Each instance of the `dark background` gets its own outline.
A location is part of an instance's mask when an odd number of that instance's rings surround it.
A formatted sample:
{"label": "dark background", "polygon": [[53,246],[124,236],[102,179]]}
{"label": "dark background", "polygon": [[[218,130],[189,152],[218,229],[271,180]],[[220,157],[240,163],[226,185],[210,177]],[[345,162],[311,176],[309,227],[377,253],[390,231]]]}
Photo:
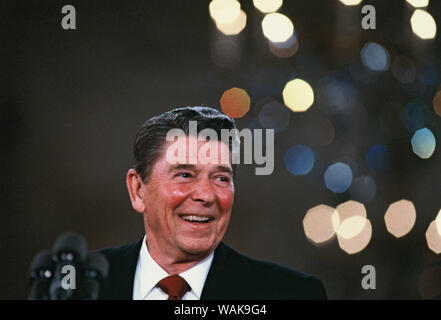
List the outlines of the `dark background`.
{"label": "dark background", "polygon": [[[2,1],[0,7],[2,25],[0,126],[2,147],[1,166],[0,299],[23,299],[27,297],[27,271],[33,256],[39,250],[50,247],[61,232],[74,231],[84,235],[91,249],[123,244],[143,236],[142,216],[132,210],[125,185],[125,174],[132,164],[132,144],[137,128],[149,117],[178,106],[203,105],[219,108],[219,100],[223,92],[233,86],[246,89],[251,98],[251,111],[236,123],[244,129],[259,113],[258,102],[268,97],[282,101],[281,93],[285,83],[297,76],[308,81],[316,91],[321,79],[328,75],[348,76],[349,67],[358,63],[360,50],[366,41],[375,41],[387,48],[392,58],[398,54],[404,54],[413,60],[418,69],[430,60],[440,74],[440,35],[426,47],[410,32],[409,19],[411,11],[403,0],[363,1],[377,8],[377,30],[360,30],[361,8],[345,8],[335,0],[317,1],[286,0],[280,11],[293,20],[300,42],[300,49],[292,58],[280,59],[271,54],[261,32],[260,23],[263,15],[253,7],[251,1],[240,1],[248,16],[247,27],[234,40],[238,45],[239,59],[235,65],[222,66],[217,63],[214,42],[221,37],[208,13],[208,1]],[[426,267],[439,266],[441,258],[427,248],[424,232],[441,208],[441,154],[439,145],[431,159],[422,160],[412,153],[410,142],[411,135],[399,122],[399,113],[388,131],[379,125],[379,115],[392,101],[403,105],[417,97],[430,105],[441,79],[438,75],[437,84],[423,85],[417,79],[413,85],[403,86],[394,79],[389,70],[368,83],[352,80],[363,106],[346,116],[326,114],[326,102],[319,100],[305,113],[291,113],[289,128],[276,136],[275,171],[271,176],[254,176],[254,166],[239,167],[233,216],[224,242],[249,256],[272,261],[318,276],[324,282],[330,299],[421,299],[417,281]],[[350,156],[358,161],[359,174],[369,174],[376,180],[377,194],[366,206],[373,228],[373,235],[368,247],[356,255],[348,255],[340,249],[336,240],[319,248],[306,239],[302,225],[303,218],[308,209],[322,203],[334,206],[351,198],[349,192],[337,195],[326,189],[322,177],[326,167],[345,156]],[[390,203],[404,198],[413,201],[418,212],[414,229],[402,239],[396,239],[386,231],[384,214]],[[295,176],[285,169],[283,155],[288,148],[297,143],[311,144],[318,156],[312,172],[306,176]],[[328,116],[335,126],[335,140],[327,146],[316,145],[295,130],[309,118],[319,114]],[[364,160],[368,147],[380,143],[388,146],[391,158],[389,170],[383,174],[371,173]],[[367,263],[376,267],[377,290],[364,291],[361,286],[361,267]],[[67,4],[75,5],[77,15],[77,30],[63,30],[61,8]],[[427,125],[439,140],[441,119],[430,110]],[[428,11],[441,23],[441,1],[432,0]],[[340,14],[356,20],[346,28]]]}

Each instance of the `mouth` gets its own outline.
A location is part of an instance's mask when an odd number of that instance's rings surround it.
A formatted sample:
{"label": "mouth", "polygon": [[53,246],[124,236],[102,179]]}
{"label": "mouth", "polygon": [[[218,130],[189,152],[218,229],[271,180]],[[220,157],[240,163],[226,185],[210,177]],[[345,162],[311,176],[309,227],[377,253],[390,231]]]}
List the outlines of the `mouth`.
{"label": "mouth", "polygon": [[213,218],[215,217],[204,215],[185,214],[181,214],[178,217],[186,222],[196,224],[207,224],[215,219]]}

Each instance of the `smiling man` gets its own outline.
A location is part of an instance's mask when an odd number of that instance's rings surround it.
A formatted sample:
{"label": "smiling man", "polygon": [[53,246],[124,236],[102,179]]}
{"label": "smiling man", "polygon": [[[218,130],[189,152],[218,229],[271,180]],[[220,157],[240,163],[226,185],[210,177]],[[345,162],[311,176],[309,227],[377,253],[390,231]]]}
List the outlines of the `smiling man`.
{"label": "smiling man", "polygon": [[[271,263],[251,259],[230,248],[222,242],[230,220],[234,196],[234,177],[236,166],[231,164],[231,156],[226,159],[222,155],[231,155],[232,141],[202,140],[190,133],[189,127],[190,121],[196,121],[198,132],[207,129],[215,130],[219,137],[222,129],[235,129],[234,120],[214,109],[205,107],[187,107],[173,110],[147,120],[138,131],[134,147],[135,167],[128,172],[126,181],[133,209],[143,215],[145,236],[137,242],[120,247],[100,250],[107,258],[110,266],[109,275],[101,287],[100,299],[173,300],[226,299],[326,299],[326,294],[323,285],[317,278]],[[178,160],[173,162],[166,156],[172,145],[178,150],[187,150]],[[180,129],[185,134],[177,141],[167,141],[169,131]]]}

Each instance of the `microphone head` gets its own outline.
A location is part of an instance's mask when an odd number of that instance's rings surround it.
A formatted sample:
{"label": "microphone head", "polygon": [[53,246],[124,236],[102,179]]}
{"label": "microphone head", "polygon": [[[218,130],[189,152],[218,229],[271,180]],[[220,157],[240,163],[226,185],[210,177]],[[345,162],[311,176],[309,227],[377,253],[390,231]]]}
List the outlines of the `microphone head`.
{"label": "microphone head", "polygon": [[[106,278],[108,274],[109,266],[107,259],[101,254],[96,252],[92,252],[87,255],[86,266],[85,265],[86,272],[86,276],[90,278]],[[98,273],[100,274],[96,274],[96,270]]]}
{"label": "microphone head", "polygon": [[52,253],[53,251],[53,258],[55,262],[63,261],[66,262],[84,262],[87,252],[87,244],[83,237],[77,234],[73,233],[66,233],[59,236],[56,240],[53,246]]}
{"label": "microphone head", "polygon": [[35,255],[31,263],[30,268],[30,274],[31,278],[51,278],[53,274],[54,265],[52,259],[52,254],[50,250],[42,250]]}
{"label": "microphone head", "polygon": [[49,294],[48,292],[50,284],[50,279],[40,278],[39,279],[35,279],[30,288],[30,294],[29,292],[28,300],[49,300]]}

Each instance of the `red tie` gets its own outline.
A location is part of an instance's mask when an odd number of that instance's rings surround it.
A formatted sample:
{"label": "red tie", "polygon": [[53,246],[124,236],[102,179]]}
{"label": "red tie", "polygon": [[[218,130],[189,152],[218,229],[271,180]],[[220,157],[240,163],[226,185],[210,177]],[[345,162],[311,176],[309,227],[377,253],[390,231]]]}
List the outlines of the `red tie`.
{"label": "red tie", "polygon": [[187,282],[183,278],[178,275],[173,275],[167,277],[163,279],[158,283],[158,287],[167,294],[169,295],[168,300],[182,300],[182,298],[185,294],[186,292],[190,290],[190,287]]}

